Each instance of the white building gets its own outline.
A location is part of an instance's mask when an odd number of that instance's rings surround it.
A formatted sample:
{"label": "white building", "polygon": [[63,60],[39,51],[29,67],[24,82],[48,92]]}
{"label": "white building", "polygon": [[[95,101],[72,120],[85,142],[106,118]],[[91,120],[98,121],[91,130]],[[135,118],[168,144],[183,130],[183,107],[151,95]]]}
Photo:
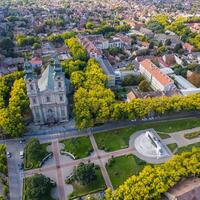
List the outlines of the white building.
{"label": "white building", "polygon": [[33,116],[35,124],[46,124],[59,122],[68,121],[68,101],[67,94],[69,91],[69,81],[67,81],[60,65],[57,59],[45,69],[40,78],[36,77],[33,72],[31,65],[27,62],[25,62],[25,77],[27,89],[27,93],[29,97],[30,101],[30,107],[32,111]]}
{"label": "white building", "polygon": [[176,88],[176,87],[173,80],[167,75],[163,73],[160,69],[153,64],[149,59],[146,59],[141,62],[140,63],[139,69],[141,74],[150,82],[152,88],[156,90],[163,91],[170,91]]}

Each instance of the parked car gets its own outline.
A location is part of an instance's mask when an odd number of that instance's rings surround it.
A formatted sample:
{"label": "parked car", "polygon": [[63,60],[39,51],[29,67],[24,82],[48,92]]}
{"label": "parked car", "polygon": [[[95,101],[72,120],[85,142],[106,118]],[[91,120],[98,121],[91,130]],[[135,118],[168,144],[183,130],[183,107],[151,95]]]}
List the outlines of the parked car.
{"label": "parked car", "polygon": [[25,142],[25,139],[21,139],[20,141],[20,145],[21,144]]}
{"label": "parked car", "polygon": [[20,151],[20,156],[22,160],[24,157],[24,151]]}
{"label": "parked car", "polygon": [[9,152],[7,152],[7,158],[11,158],[11,153]]}

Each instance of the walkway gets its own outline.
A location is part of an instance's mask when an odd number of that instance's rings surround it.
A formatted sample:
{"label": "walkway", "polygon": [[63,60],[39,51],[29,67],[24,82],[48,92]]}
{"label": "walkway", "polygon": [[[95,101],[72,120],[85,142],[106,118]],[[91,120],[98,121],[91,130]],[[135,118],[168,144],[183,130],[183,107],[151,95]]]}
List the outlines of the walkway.
{"label": "walkway", "polygon": [[62,174],[62,172],[60,166],[60,162],[59,153],[60,155],[59,148],[59,144],[58,139],[57,141],[53,141],[52,145],[52,149],[55,161],[56,161],[56,166],[57,182],[57,186],[59,193],[59,198],[60,196],[59,200],[65,200],[65,196],[64,185],[65,184],[64,181]]}
{"label": "walkway", "polygon": [[89,137],[94,150],[94,152],[99,160],[99,165],[104,179],[107,187],[112,189],[113,191],[113,187],[112,184],[110,180],[110,178],[105,167],[105,163],[102,162],[101,157],[99,153],[98,147],[94,138],[93,134],[90,131],[89,133]]}
{"label": "walkway", "polygon": [[200,137],[199,137],[192,139],[186,139],[184,136],[185,134],[200,131],[200,127],[196,127],[198,128],[195,128],[179,131],[172,133],[168,134],[172,137],[170,138],[165,139],[162,141],[166,144],[176,143],[178,146],[179,147],[185,146],[199,142],[200,142]]}

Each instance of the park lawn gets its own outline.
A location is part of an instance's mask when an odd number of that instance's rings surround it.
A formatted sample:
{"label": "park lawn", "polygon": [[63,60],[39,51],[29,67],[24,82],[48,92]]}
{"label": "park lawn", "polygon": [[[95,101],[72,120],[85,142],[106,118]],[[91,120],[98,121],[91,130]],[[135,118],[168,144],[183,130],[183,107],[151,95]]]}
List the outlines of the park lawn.
{"label": "park lawn", "polygon": [[61,140],[63,141],[59,142],[64,144],[64,148],[63,150],[70,153],[74,155],[76,159],[83,158],[89,156],[90,154],[93,150],[92,144],[91,143],[89,137],[85,137],[85,136],[83,137],[73,138],[65,140]]}
{"label": "park lawn", "polygon": [[154,128],[162,139],[164,139],[170,137],[169,134],[170,133],[181,130],[188,129],[200,126],[200,119],[196,118],[191,118],[189,119],[177,120],[165,122],[150,122],[137,125],[125,128],[102,132],[94,134],[94,136],[98,146],[98,148],[109,152],[110,151],[116,151],[114,150],[122,149],[128,147],[129,139],[131,135],[137,131],[143,130],[145,129]]}
{"label": "park lawn", "polygon": [[193,150],[192,149],[195,147],[199,147],[198,148],[200,147],[200,142],[199,142],[197,143],[196,143],[185,146],[178,148],[177,152],[176,153],[176,154],[180,154],[184,152],[188,152]]}
{"label": "park lawn", "polygon": [[76,181],[69,183],[72,184],[73,188],[73,192],[69,195],[68,199],[73,199],[93,193],[107,189],[106,188],[106,187],[103,177],[101,173],[101,171],[99,167],[96,167],[96,171],[97,179],[90,184],[88,185],[80,185],[79,183],[75,182]]}
{"label": "park lawn", "polygon": [[48,146],[52,143],[43,143],[45,144],[40,144],[40,149],[41,147],[42,151],[41,155],[38,156],[38,160],[36,161],[30,160],[29,157],[26,152],[26,147],[24,150],[24,164],[25,168],[23,169],[27,170],[37,168],[39,168],[40,162],[50,153],[47,150],[47,146]]}
{"label": "park lawn", "polygon": [[146,162],[140,159],[133,155],[124,155],[126,156],[122,156],[114,158],[113,158],[107,163],[106,168],[110,177],[112,184],[114,188],[115,189],[131,176],[139,173],[143,168],[146,164]]}
{"label": "park lawn", "polygon": [[167,147],[171,150],[172,154],[178,146],[176,143],[171,143],[173,144],[168,144]]}
{"label": "park lawn", "polygon": [[195,132],[189,133],[188,133],[183,136],[187,139],[192,139],[200,137],[200,131]]}

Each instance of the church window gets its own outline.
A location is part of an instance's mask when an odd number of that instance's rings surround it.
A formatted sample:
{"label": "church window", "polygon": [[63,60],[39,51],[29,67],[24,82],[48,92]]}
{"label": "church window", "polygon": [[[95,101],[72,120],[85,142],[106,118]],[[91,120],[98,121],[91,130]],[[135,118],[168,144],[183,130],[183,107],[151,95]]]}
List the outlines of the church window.
{"label": "church window", "polygon": [[64,96],[60,95],[60,101],[63,101],[63,97]]}
{"label": "church window", "polygon": [[35,113],[36,115],[37,120],[39,120],[40,116],[41,115],[37,112]]}
{"label": "church window", "polygon": [[65,109],[63,108],[61,108],[61,116],[64,117],[65,117]]}
{"label": "church window", "polygon": [[36,104],[36,98],[33,98],[33,104]]}
{"label": "church window", "polygon": [[61,88],[62,85],[61,82],[58,82],[58,88]]}
{"label": "church window", "polygon": [[34,90],[33,86],[34,85],[30,84],[30,89],[33,90]]}
{"label": "church window", "polygon": [[48,95],[46,98],[47,103],[48,102],[50,102],[50,97]]}

